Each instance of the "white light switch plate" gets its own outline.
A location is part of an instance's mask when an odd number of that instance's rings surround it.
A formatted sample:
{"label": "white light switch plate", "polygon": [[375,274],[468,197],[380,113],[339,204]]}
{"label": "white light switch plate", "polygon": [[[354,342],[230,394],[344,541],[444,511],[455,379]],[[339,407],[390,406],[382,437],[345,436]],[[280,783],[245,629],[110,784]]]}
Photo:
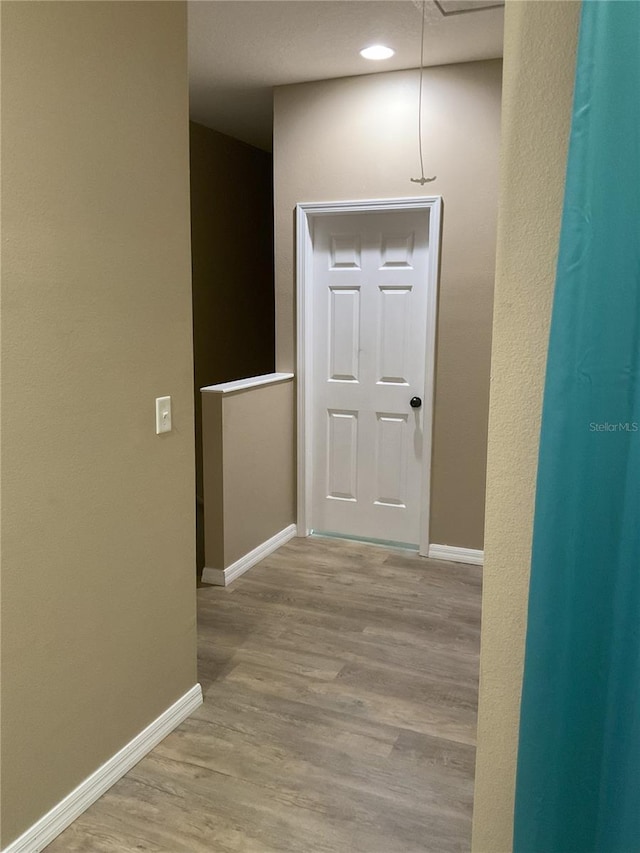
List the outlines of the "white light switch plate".
{"label": "white light switch plate", "polygon": [[156,398],[156,434],[159,434],[171,431],[172,427],[171,400],[170,396]]}

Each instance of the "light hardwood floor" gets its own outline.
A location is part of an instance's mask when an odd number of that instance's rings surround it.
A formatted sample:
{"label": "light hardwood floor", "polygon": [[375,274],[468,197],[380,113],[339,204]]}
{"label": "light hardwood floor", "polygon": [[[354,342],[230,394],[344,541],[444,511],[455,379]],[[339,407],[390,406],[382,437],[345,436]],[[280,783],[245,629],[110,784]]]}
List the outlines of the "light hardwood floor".
{"label": "light hardwood floor", "polygon": [[469,850],[474,767],[481,590],[480,568],[422,559],[410,552],[329,539],[295,539],[227,588],[199,588],[199,669],[205,704],[48,847],[48,853],[119,853],[138,850],[159,853],[445,853]]}

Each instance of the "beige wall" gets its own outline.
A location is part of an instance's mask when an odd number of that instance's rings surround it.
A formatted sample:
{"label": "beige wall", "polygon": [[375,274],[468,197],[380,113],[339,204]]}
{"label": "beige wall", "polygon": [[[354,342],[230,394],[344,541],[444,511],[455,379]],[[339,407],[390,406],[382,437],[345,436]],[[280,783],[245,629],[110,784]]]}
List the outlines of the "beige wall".
{"label": "beige wall", "polygon": [[[272,156],[268,153],[196,123],[190,124],[190,148],[194,371],[196,424],[196,477],[198,494],[202,497],[202,450],[200,392],[201,387],[273,371],[275,354],[272,190]],[[203,518],[198,514],[198,569],[204,565]]]}
{"label": "beige wall", "polygon": [[[21,833],[195,684],[194,467],[189,220],[186,10],[183,3],[2,2],[2,846]],[[174,432],[161,437],[154,434],[154,397],[168,394],[173,396]]]}
{"label": "beige wall", "polygon": [[294,248],[294,206],[301,202],[442,194],[444,201],[441,287],[439,304],[431,531],[431,542],[480,549],[483,545],[485,470],[493,280],[494,276],[500,120],[501,62],[490,61],[426,69],[425,78],[425,170],[438,179],[422,188],[409,180],[419,174],[417,131],[418,76],[416,71],[388,73],[283,87],[275,90],[274,147],[276,234],[276,312],[277,370],[294,370],[295,361]]}
{"label": "beige wall", "polygon": [[294,385],[292,380],[223,395],[206,391],[203,396],[206,567],[214,569],[226,568],[292,523],[294,515],[295,471],[292,454],[294,413]]}
{"label": "beige wall", "polygon": [[223,415],[224,449],[225,567],[292,523],[294,508],[295,468],[290,450],[294,443],[293,381],[288,381],[277,385],[260,387],[244,393],[230,395],[225,402]]}
{"label": "beige wall", "polygon": [[505,853],[512,849],[514,788],[535,483],[544,374],[562,202],[573,82],[579,2],[540,2],[507,2],[505,37],[502,164],[494,318],[488,463],[479,722],[473,844],[474,853]]}
{"label": "beige wall", "polygon": [[202,449],[202,515],[199,523],[202,539],[203,552],[202,556],[203,566],[219,569],[225,568],[224,557],[224,509],[223,448],[223,395],[203,391],[200,408],[201,414]]}

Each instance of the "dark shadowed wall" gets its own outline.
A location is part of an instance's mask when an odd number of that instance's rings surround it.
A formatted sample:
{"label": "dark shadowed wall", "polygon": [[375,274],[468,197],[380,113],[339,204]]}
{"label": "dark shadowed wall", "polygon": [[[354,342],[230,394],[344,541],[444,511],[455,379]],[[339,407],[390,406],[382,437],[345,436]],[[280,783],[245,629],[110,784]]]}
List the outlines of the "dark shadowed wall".
{"label": "dark shadowed wall", "polygon": [[[275,332],[274,322],[272,175],[272,155],[191,121],[190,130],[192,263],[193,283],[194,380],[196,420],[196,475],[198,497],[202,498],[202,452],[200,387],[270,372],[274,369]],[[198,506],[198,570],[203,567],[202,505]]]}

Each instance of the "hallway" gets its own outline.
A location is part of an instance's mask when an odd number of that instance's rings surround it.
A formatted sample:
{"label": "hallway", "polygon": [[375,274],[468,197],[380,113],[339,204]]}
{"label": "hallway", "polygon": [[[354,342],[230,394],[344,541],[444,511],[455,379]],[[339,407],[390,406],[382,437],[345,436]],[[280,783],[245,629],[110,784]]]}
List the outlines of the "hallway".
{"label": "hallway", "polygon": [[421,559],[411,552],[322,538],[294,539],[227,588],[204,586],[198,589],[199,679],[204,690],[205,703],[46,849],[51,853],[126,853],[137,850],[163,853],[437,853],[470,849],[482,573],[479,567]]}

